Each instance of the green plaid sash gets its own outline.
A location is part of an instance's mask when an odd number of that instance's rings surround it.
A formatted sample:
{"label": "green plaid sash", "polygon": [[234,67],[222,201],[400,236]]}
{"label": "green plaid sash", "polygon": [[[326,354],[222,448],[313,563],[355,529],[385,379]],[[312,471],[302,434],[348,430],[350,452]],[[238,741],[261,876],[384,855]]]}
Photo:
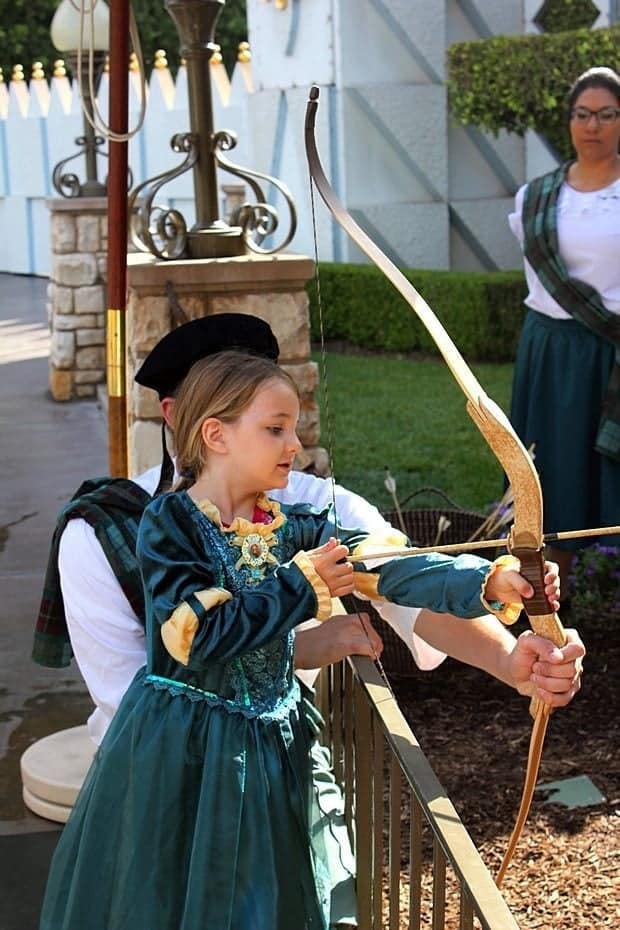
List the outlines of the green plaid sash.
{"label": "green plaid sash", "polygon": [[58,563],[60,537],[69,520],[81,517],[94,528],[95,534],[126,597],[141,622],[145,622],[144,596],[139,568],[135,555],[138,527],[143,511],[152,498],[137,485],[127,479],[100,478],[84,482],[59,515],[53,535],[45,578],[41,605],[35,629],[32,659],[39,664],[52,667],[63,667],[69,664],[73,655],[70,642],[61,590]]}
{"label": "green plaid sash", "polygon": [[557,200],[570,163],[566,163],[556,170],[530,182],[526,188],[522,212],[524,235],[524,254],[544,287],[568,314],[615,347],[615,360],[603,404],[595,447],[596,451],[620,462],[620,316],[607,310],[597,290],[586,283],[569,276],[566,266],[559,254],[557,235]]}

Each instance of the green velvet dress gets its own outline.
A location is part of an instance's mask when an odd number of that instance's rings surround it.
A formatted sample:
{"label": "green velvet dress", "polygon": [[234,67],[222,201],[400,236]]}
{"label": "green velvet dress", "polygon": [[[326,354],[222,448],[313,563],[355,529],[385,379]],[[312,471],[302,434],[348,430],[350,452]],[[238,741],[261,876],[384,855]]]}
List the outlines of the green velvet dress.
{"label": "green velvet dress", "polygon": [[[308,508],[272,506],[273,528],[240,520],[224,530],[210,507],[197,506],[184,491],[156,499],[145,511],[137,545],[146,588],[148,665],[137,673],[100,747],[57,848],[51,867],[41,920],[41,930],[323,930],[330,926],[330,897],[340,880],[324,855],[325,843],[311,826],[317,823],[309,753],[321,722],[308,714],[293,672],[293,627],[317,613],[317,593],[293,559],[296,552],[314,548],[334,534],[334,526]],[[479,590],[490,565],[479,558],[418,557],[391,562],[381,569],[381,593],[410,607],[414,603],[473,617],[483,613]],[[195,624],[183,664],[164,647],[164,628],[179,607],[190,608]],[[366,534],[345,534],[350,545]]]}

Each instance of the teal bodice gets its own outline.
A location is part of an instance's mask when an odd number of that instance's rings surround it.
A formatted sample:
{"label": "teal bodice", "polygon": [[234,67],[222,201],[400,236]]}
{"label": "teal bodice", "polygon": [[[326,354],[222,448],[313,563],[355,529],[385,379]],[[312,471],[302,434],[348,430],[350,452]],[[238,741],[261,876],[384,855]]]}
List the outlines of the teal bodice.
{"label": "teal bodice", "polygon": [[[283,602],[279,610],[273,611],[271,598],[251,597],[252,592],[281,566],[287,566],[299,547],[293,523],[284,522],[274,530],[272,544],[263,548],[269,560],[249,555],[247,541],[253,539],[251,523],[244,525],[244,533],[228,532],[207,516],[185,492],[168,499],[166,511],[174,513],[174,522],[169,518],[143,533],[138,546],[139,559],[150,568],[155,560],[158,565],[155,574],[161,570],[174,579],[155,590],[147,583],[147,645],[148,655],[146,683],[174,694],[184,694],[190,700],[204,700],[207,704],[250,717],[276,713],[298,695],[293,672],[293,624],[300,621],[299,603],[307,604],[311,612],[314,600],[311,589],[297,568],[288,565],[288,583],[279,594]],[[232,643],[225,655],[217,654],[217,646],[208,649],[208,638],[194,650],[188,667],[183,666],[168,653],[161,636],[161,621],[166,622],[175,598],[183,598],[192,604],[190,592],[197,584],[230,592],[236,605],[225,604],[214,611],[220,615],[212,619],[201,616],[200,605],[196,605],[202,623],[227,625],[227,615],[233,615],[235,624],[251,628],[245,649]],[[179,560],[178,520],[185,536],[188,524],[196,551],[191,568]],[[196,582],[193,568],[197,557],[201,565],[200,581]],[[253,608],[259,608],[251,617],[247,610]]]}

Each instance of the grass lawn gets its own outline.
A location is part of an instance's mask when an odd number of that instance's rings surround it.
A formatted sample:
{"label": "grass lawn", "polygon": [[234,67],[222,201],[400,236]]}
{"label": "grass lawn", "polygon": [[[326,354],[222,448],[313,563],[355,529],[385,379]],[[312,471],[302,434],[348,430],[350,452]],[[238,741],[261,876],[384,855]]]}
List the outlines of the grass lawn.
{"label": "grass lawn", "polygon": [[[412,492],[425,485],[442,489],[464,508],[483,511],[502,495],[503,472],[465,410],[465,397],[442,360],[414,360],[381,356],[346,355],[327,351],[327,374],[329,401],[334,437],[334,470],[337,480],[383,509],[391,507],[391,498],[384,486],[385,465],[396,480],[398,497],[401,502]],[[511,364],[480,364],[472,367],[483,388],[504,410],[508,409],[512,372]],[[322,431],[321,446],[330,447],[323,398],[319,392]],[[415,506],[439,506],[436,496],[417,496]],[[316,353],[312,356],[321,365],[320,356]]]}

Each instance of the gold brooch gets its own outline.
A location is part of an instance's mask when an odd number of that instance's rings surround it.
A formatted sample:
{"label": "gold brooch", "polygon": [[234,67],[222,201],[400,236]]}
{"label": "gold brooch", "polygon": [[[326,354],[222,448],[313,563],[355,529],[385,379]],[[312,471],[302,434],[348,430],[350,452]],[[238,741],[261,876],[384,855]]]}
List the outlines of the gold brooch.
{"label": "gold brooch", "polygon": [[[253,584],[263,579],[266,564],[269,563],[277,564],[277,560],[270,552],[268,543],[259,533],[253,533],[243,538],[241,545],[241,556],[234,567],[238,570],[244,565],[250,569],[250,575]],[[275,537],[273,541],[275,544]]]}

